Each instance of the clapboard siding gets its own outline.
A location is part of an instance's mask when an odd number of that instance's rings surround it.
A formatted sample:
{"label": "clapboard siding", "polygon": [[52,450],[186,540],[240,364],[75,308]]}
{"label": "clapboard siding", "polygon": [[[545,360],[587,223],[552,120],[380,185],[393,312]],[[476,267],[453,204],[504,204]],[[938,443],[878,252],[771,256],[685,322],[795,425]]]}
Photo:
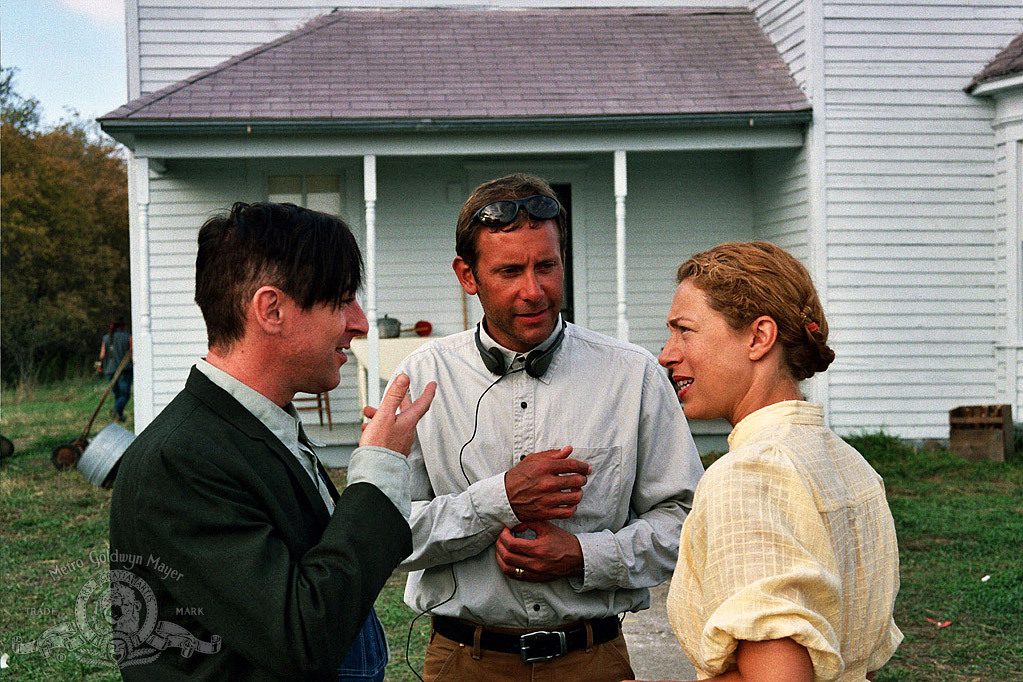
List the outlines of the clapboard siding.
{"label": "clapboard siding", "polygon": [[[855,161],[870,162],[874,160],[883,163],[943,162],[954,154],[958,162],[983,164],[991,161],[991,149],[983,147],[955,148],[953,154],[942,146],[893,146],[885,147],[879,144],[868,150],[856,147],[853,143],[841,146],[828,148],[828,161]],[[984,166],[978,165],[973,167],[978,170]]]}
{"label": "clapboard siding", "polygon": [[[753,154],[753,230],[755,238],[778,244],[808,265],[811,214],[807,149],[803,147],[795,150],[759,150]],[[769,38],[776,46],[796,82],[805,92],[809,92],[806,49],[807,16],[805,3],[801,0],[766,0],[748,2],[749,7]]]}
{"label": "clapboard siding", "polygon": [[[848,342],[846,355],[836,359],[836,363],[845,361],[852,358],[885,357],[897,358],[900,363],[920,361],[929,362],[931,367],[939,366],[933,364],[933,358],[942,357],[947,353],[932,338],[919,341],[902,343],[889,349],[877,343],[880,339],[867,336],[863,343]],[[958,348],[960,355],[965,358],[977,358],[988,364],[990,353],[990,344],[984,340],[973,338],[965,341]]]}
{"label": "clapboard siding", "polygon": [[925,287],[917,286],[908,286],[901,282],[885,286],[879,286],[866,289],[851,288],[835,301],[836,305],[842,302],[876,301],[881,302],[903,302],[915,305],[925,302],[953,302],[990,300],[991,295],[988,291],[972,287],[964,287],[957,284],[940,287],[929,286]]}
{"label": "clapboard siding", "polygon": [[[152,319],[154,413],[159,412],[182,388],[189,369],[206,351],[205,327],[199,309],[194,303],[194,267],[197,232],[202,223],[212,215],[229,207],[236,201],[253,201],[265,199],[265,186],[261,178],[269,171],[257,168],[254,176],[261,179],[251,182],[253,174],[242,161],[215,164],[194,162],[176,164],[164,175],[151,179],[149,215],[150,296]],[[355,422],[358,416],[355,364],[353,359],[349,369],[341,370],[342,382],[331,394],[331,406],[335,421]],[[317,419],[315,413],[303,413],[303,418],[311,423]],[[336,165],[311,169],[335,173]],[[295,171],[292,163],[283,167],[285,172]],[[272,168],[281,169],[281,164],[275,163]]]}
{"label": "clapboard siding", "polygon": [[[961,403],[994,401],[996,377],[994,342],[1003,335],[1006,294],[998,288],[1005,279],[1002,193],[1005,179],[995,179],[996,157],[1000,168],[1005,152],[995,152],[990,105],[964,93],[962,88],[1023,26],[1023,13],[1017,1],[989,0],[968,3],[921,0],[822,0],[823,36],[806,36],[808,2],[750,1],[749,5],[805,90],[823,98],[818,107],[825,133],[822,148],[799,152],[821,154],[829,322],[837,359],[829,372],[830,418],[838,429],[883,427],[902,436],[947,437],[947,410]],[[809,206],[792,203],[799,192],[779,191],[779,186],[806,187],[807,164],[792,164],[781,174],[776,158],[788,152],[757,152],[754,212],[757,235],[780,244],[802,257],[798,244],[800,220],[809,225]],[[823,46],[819,76],[805,71],[806,55],[791,53],[818,39]],[[791,31],[794,16],[805,25],[802,33]]]}
{"label": "clapboard siding", "polygon": [[781,150],[759,151],[754,154],[754,211],[753,216],[754,234],[756,238],[777,244],[805,262],[808,254],[810,212],[806,157],[806,148],[795,150]]}
{"label": "clapboard siding", "polygon": [[[860,117],[866,120],[874,118],[901,120],[915,118],[922,121],[937,119],[946,119],[951,115],[958,119],[967,120],[987,120],[990,125],[990,117],[984,109],[977,107],[975,103],[950,104],[946,105],[934,104],[927,104],[920,102],[892,103],[885,103],[885,110],[874,107],[867,107],[860,105],[837,104],[830,109],[841,121],[848,114]],[[833,94],[837,99],[845,93],[837,92]]]}
{"label": "clapboard siding", "polygon": [[271,4],[256,2],[241,2],[218,0],[172,0],[135,0],[138,4],[138,22],[137,31],[140,68],[140,93],[130,93],[134,96],[158,90],[272,40],[333,9],[333,5],[305,0],[279,0]]}
{"label": "clapboard siding", "polygon": [[194,292],[195,239],[199,227],[211,213],[235,197],[242,198],[244,193],[244,173],[236,171],[231,163],[201,164],[184,172],[170,173],[150,179],[149,233],[149,276],[153,363],[154,413],[159,412],[183,386],[189,368],[205,351],[205,327],[198,307],[191,302]]}
{"label": "clapboard siding", "polygon": [[[886,11],[893,15],[889,17],[873,17],[866,15],[851,16],[847,5],[842,11],[832,12],[833,7],[843,7],[826,1],[824,5],[827,19],[826,35],[861,34],[876,29],[883,40],[895,41],[903,37],[920,38],[928,40],[945,36],[956,41],[965,33],[977,40],[985,36],[993,36],[1002,43],[995,50],[1008,44],[1000,39],[1006,36],[1013,37],[1019,32],[1007,32],[1006,27],[1020,19],[1019,6],[1003,2],[993,3],[982,16],[976,16],[978,8],[964,7],[958,8],[950,7],[945,9],[945,17],[904,18],[907,9],[897,2],[887,3]],[[858,9],[877,8],[878,4],[871,5],[863,4]]]}
{"label": "clapboard siding", "polygon": [[1018,4],[989,2],[964,7],[885,2],[824,2],[824,94],[826,102],[826,204],[828,233],[829,321],[837,359],[829,372],[832,420],[838,430],[879,426],[901,436],[923,438],[947,437],[947,411],[956,405],[994,402],[995,370],[993,344],[998,334],[999,298],[997,293],[996,184],[993,176],[994,140],[988,107],[962,92],[964,85],[1022,26]]}
{"label": "clapboard siding", "polygon": [[[629,266],[627,274],[631,339],[656,354],[664,342],[666,313],[675,288],[674,273],[681,260],[722,241],[752,238],[752,154],[745,152],[692,152],[688,153],[629,154],[628,242]],[[236,201],[263,199],[266,174],[338,172],[343,176],[343,214],[364,243],[360,171],[355,159],[311,161],[203,163],[177,163],[168,173],[151,181],[150,228],[150,274],[154,370],[154,407],[157,412],[181,389],[189,368],[206,349],[202,317],[192,301],[196,232],[204,220]],[[469,179],[469,159],[379,158],[377,166],[378,197],[376,206],[378,314],[399,318],[406,328],[422,318],[431,322],[438,336],[464,329],[462,293],[450,265],[454,255],[454,223],[462,203],[479,178]],[[615,220],[610,154],[570,161],[584,170],[565,175],[557,159],[497,162],[486,178],[519,170],[535,172],[556,181],[570,181],[577,229],[574,246],[577,267],[583,267],[585,314],[589,327],[614,335],[616,329]],[[355,371],[342,371],[342,384],[332,392],[333,415],[337,421],[356,421]],[[469,324],[475,324],[475,305],[469,305]]]}
{"label": "clapboard siding", "polygon": [[838,429],[878,425],[902,436],[928,438],[947,436],[947,410],[959,404],[994,402],[995,359],[993,351],[1004,301],[998,294],[997,187],[993,173],[994,139],[988,106],[961,91],[973,75],[1023,27],[1023,15],[1017,2],[974,2],[968,6],[915,2],[843,2],[824,0],[824,89],[827,113],[826,129],[829,319],[837,357],[830,373],[832,420]]}
{"label": "clapboard siding", "polygon": [[[876,35],[872,35],[868,32],[848,30],[846,31],[831,31],[826,36],[829,47],[839,47],[870,48],[897,50],[904,46],[911,46],[918,49],[921,45],[916,38],[926,37],[927,33],[890,33],[886,32]],[[954,38],[957,42],[957,47],[982,50],[989,46],[989,39],[993,35],[997,38],[1002,33],[976,35],[969,32],[968,27],[964,25],[960,34],[944,34],[948,38]],[[949,43],[935,44],[940,49],[946,49],[950,47]],[[996,48],[994,52],[989,52],[988,61],[1001,48]],[[825,6],[830,9],[834,5],[829,2]],[[1007,18],[1010,24],[1014,18]]]}
{"label": "clapboard siding", "polygon": [[[986,228],[991,220],[991,204],[978,203],[902,202],[885,203],[883,199],[886,192],[880,191],[876,194],[880,201],[844,202],[834,202],[829,205],[829,216],[848,217],[860,217],[864,219],[864,226],[873,225],[867,219],[877,219],[881,221],[906,218],[949,218],[974,219],[983,220]],[[963,220],[960,224],[960,229],[969,229],[974,221]]]}
{"label": "clapboard siding", "polygon": [[999,136],[999,142],[996,148],[996,183],[998,200],[996,206],[998,229],[996,242],[999,246],[996,269],[998,276],[997,299],[999,306],[998,324],[1000,338],[1007,345],[997,353],[996,382],[1000,392],[1000,402],[1011,402],[1014,406],[1014,419],[1018,422],[1023,421],[1023,348],[1016,347],[1023,339],[1018,320],[1023,311],[1016,311],[1015,319],[1009,315],[1010,306],[1019,304],[1019,299],[1010,294],[1009,285],[1019,287],[1023,273],[1019,262],[1009,265],[1009,251],[1021,248],[1017,242],[1018,234],[1015,222],[1022,219],[1010,209],[1009,201],[1015,202],[1013,208],[1020,211],[1023,188],[1017,165],[1023,162],[1023,144],[1016,137],[1023,137],[1023,131],[1012,125],[1004,127]]}
{"label": "clapboard siding", "polygon": [[835,170],[836,164],[831,164],[830,185],[833,190],[867,189],[875,191],[879,189],[923,190],[958,191],[979,191],[990,192],[990,174],[985,172],[950,174],[922,172],[918,174],[906,173],[872,174],[868,172],[839,172]]}
{"label": "clapboard siding", "polygon": [[[913,400],[917,399],[921,391],[943,391],[946,384],[944,379],[936,377],[929,381],[920,377],[919,373],[901,373],[905,378],[903,383],[893,384],[886,394],[885,399],[890,405],[896,400]],[[989,400],[990,383],[982,380],[976,381],[959,383],[956,388],[961,398],[969,398],[983,400]],[[872,383],[857,384],[841,382],[834,382],[832,386],[832,398],[836,400],[861,398],[863,390],[869,390]],[[887,375],[895,374],[898,379],[899,372],[885,372],[885,376],[877,379],[887,379]]]}
{"label": "clapboard siding", "polygon": [[[993,402],[1005,393],[1023,397],[1023,382],[1009,387],[1007,362],[1023,362],[1023,350],[1013,355],[994,350],[1007,336],[1007,249],[1014,246],[1005,205],[1007,154],[991,126],[991,103],[965,94],[962,87],[1023,28],[1023,12],[1016,0],[748,0],[747,4],[817,109],[814,144],[803,149],[629,155],[627,295],[631,338],[656,354],[664,338],[663,325],[677,263],[690,254],[726,240],[757,238],[776,242],[810,265],[826,287],[831,339],[838,356],[827,376],[830,422],[842,432],[882,428],[907,438],[947,437],[947,410],[960,404]],[[463,298],[451,271],[454,220],[461,202],[477,181],[468,159],[379,159],[378,164],[378,310],[410,323],[428,318],[440,334],[463,328]],[[181,387],[185,371],[204,346],[203,324],[190,298],[195,231],[210,213],[240,198],[262,198],[270,164],[180,164],[152,182],[149,242],[155,401],[157,410]],[[314,0],[281,0],[270,5],[249,0],[138,0],[137,25],[128,31],[138,39],[141,93],[163,87],[268,41],[334,7]],[[586,168],[563,175],[540,159],[528,169],[572,186],[577,231],[573,248],[585,287],[578,297],[580,315],[591,328],[613,335],[616,331],[615,218],[609,154],[574,161]],[[344,173],[344,212],[362,240],[361,167],[357,160],[299,162],[300,171]],[[346,371],[333,403],[340,420],[354,419],[354,372]],[[376,6],[436,6],[436,0],[376,0]],[[592,0],[529,3],[508,0],[504,6],[535,4],[592,5]],[[440,4],[475,5],[476,0],[448,0]]]}
{"label": "clapboard siding", "polygon": [[[752,238],[752,185],[749,152],[690,152],[686,153],[632,153],[628,154],[627,249],[626,292],[631,340],[657,355],[665,341],[667,312],[676,287],[675,273],[679,264],[691,255],[725,241],[743,240]],[[586,240],[588,327],[615,336],[617,322],[615,256],[616,247],[614,205],[611,184],[601,183],[591,201],[595,207],[587,207]],[[609,180],[613,177],[608,163],[593,170]]]}
{"label": "clapboard siding", "polygon": [[759,23],[778,50],[798,85],[806,91],[806,19],[804,0],[748,0],[747,5],[756,17]]}
{"label": "clapboard siding", "polygon": [[[1004,313],[1003,301],[997,301],[991,297],[981,299],[972,299],[959,314],[965,318],[960,324],[975,324],[977,320],[985,320],[989,321],[992,316]],[[833,302],[829,306],[828,312],[830,316],[871,314],[883,309],[890,309],[890,301],[871,301],[869,305],[865,305],[863,301],[852,301],[842,300]],[[909,316],[907,311],[912,311],[913,320],[922,321],[924,315],[930,316],[937,315],[945,316],[948,312],[948,300],[916,300],[901,313],[893,313],[902,316],[905,322]],[[951,290],[945,295],[951,295]]]}
{"label": "clapboard siding", "polygon": [[[411,327],[418,320],[428,320],[438,336],[463,330],[462,292],[451,266],[454,255],[454,229],[459,209],[471,190],[462,180],[464,172],[459,159],[408,159],[380,159],[377,165],[378,187],[377,216],[378,312],[399,319],[404,327]],[[453,181],[459,189],[448,200],[447,187]]]}
{"label": "clapboard siding", "polygon": [[[931,135],[945,137],[949,135],[987,137],[991,131],[990,116],[985,116],[984,108],[971,108],[961,107],[957,112],[947,108],[943,111],[933,111],[931,117],[915,117],[917,107],[909,106],[900,111],[890,111],[888,117],[883,117],[876,111],[874,116],[858,116],[856,112],[849,113],[857,118],[829,118],[826,127],[827,132],[832,135],[844,133],[892,134],[907,138],[909,144],[922,139],[924,143],[931,144],[926,138]],[[954,137],[952,141],[963,141],[961,137]],[[955,114],[959,114],[953,120],[947,117]],[[942,140],[947,147],[948,140]]]}
{"label": "clapboard siding", "polygon": [[1023,410],[1023,382],[1023,360],[1019,356],[1023,356],[1023,352],[1017,351],[1017,363],[1019,367],[1018,371],[1016,373],[1017,380],[1016,393],[1016,400],[1015,405],[1019,408],[1014,411],[1014,419],[1017,423],[1021,421],[1019,414],[1020,410]]}
{"label": "clapboard siding", "polygon": [[[1008,263],[1008,249],[1019,247],[1010,236],[1010,229],[1007,200],[1008,171],[1008,151],[1011,147],[1003,138],[997,146],[996,183],[999,200],[997,206],[998,222],[1001,228],[996,240],[1000,245],[996,269],[999,276],[997,295],[1001,308],[999,323],[1003,339],[1010,344],[1020,335],[1012,327],[1008,313],[1008,306],[1010,302],[1008,283],[1014,280],[1018,285],[1020,274],[1010,278]],[[1010,373],[1010,363],[1019,352],[1007,348],[998,354],[998,364],[996,376],[997,385],[1003,388],[1003,400],[1011,401],[1016,406],[1023,406],[1017,386],[1010,385],[1019,370]],[[1015,421],[1023,421],[1023,417],[1017,411],[1014,415]],[[1017,188],[1013,195],[1016,201],[1021,190]],[[1012,147],[1017,144],[1013,140]]]}

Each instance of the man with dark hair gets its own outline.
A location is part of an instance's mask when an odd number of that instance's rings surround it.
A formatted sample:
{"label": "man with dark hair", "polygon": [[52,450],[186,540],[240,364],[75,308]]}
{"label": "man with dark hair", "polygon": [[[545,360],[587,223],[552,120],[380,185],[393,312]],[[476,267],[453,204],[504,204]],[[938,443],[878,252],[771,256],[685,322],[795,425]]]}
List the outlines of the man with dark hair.
{"label": "man with dark hair", "polygon": [[408,398],[408,377],[399,377],[388,391],[351,458],[345,492],[339,495],[310,447],[291,401],[296,392],[318,393],[335,388],[350,340],[368,329],[367,319],[354,297],[361,281],[362,261],[353,234],[339,218],[290,205],[238,203],[226,214],[209,219],[199,231],[195,297],[206,322],[210,351],[192,370],[184,389],[137,438],[122,457],[112,502],[110,556],[112,587],[133,589],[148,609],[140,618],[115,618],[115,649],[124,680],[337,680],[342,661],[348,667],[353,641],[370,650],[380,648],[382,636],[371,605],[393,569],[410,551],[408,455],[416,424],[428,408],[436,385],[425,385],[415,403]]}
{"label": "man with dark hair", "polygon": [[474,329],[430,342],[407,358],[397,371],[411,377],[413,391],[443,377],[437,405],[419,424],[410,460],[413,491],[413,554],[403,565],[411,570],[404,599],[412,608],[433,615],[433,631],[424,668],[425,680],[619,680],[633,677],[619,623],[620,614],[649,607],[648,588],[667,580],[674,568],[680,531],[702,468],[683,413],[664,373],[649,351],[562,321],[566,213],[548,184],[539,178],[520,174],[494,180],[477,188],[462,208],[457,225],[454,270],[465,293],[478,296],[485,316]]}

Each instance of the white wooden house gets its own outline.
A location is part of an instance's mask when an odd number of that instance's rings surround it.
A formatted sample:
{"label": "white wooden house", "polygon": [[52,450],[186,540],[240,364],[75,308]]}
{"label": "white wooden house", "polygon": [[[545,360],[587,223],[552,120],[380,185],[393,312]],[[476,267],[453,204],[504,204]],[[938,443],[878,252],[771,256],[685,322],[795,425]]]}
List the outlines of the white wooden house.
{"label": "white wooden house", "polygon": [[[1010,403],[1018,416],[1023,398],[1023,334],[1020,310],[1023,144],[1023,67],[1008,48],[1023,28],[1020,0],[792,0],[646,1],[641,9],[603,2],[496,0],[486,9],[471,0],[373,1],[342,9],[311,0],[127,0],[129,103],[101,119],[103,129],[131,148],[130,179],[136,422],[142,427],[181,389],[189,367],[205,350],[204,326],[192,299],[196,230],[209,214],[238,200],[282,199],[339,212],[361,238],[370,270],[363,302],[369,315],[431,321],[437,335],[459,331],[479,318],[475,301],[466,302],[451,271],[455,218],[463,200],[477,183],[512,171],[536,172],[551,181],[571,204],[571,314],[577,323],[660,350],[676,264],[692,253],[731,239],[767,239],[788,248],[808,265],[824,299],[838,360],[805,388],[840,433],[881,430],[911,438],[947,438],[949,409],[964,404]],[[343,382],[332,394],[336,421],[356,421],[355,373],[342,371]],[[728,427],[711,424],[693,430],[721,434]]]}

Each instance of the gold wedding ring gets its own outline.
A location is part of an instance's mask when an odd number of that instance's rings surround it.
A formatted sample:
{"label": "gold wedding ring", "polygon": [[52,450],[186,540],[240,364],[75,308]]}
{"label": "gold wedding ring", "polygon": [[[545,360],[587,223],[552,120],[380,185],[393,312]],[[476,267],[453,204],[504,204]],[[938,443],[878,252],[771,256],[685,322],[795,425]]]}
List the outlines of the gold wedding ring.
{"label": "gold wedding ring", "polygon": [[524,575],[524,570],[520,568],[515,568],[514,573],[516,579],[521,579]]}

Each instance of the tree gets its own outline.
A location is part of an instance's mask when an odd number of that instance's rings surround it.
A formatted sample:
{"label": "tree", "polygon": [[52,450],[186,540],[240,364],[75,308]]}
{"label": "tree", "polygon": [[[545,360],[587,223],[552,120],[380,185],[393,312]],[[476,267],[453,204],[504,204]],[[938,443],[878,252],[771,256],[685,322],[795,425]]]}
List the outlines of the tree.
{"label": "tree", "polygon": [[84,366],[98,354],[99,338],[105,325],[117,317],[127,319],[130,308],[126,166],[114,145],[89,136],[88,125],[76,116],[48,129],[41,126],[38,101],[18,95],[14,89],[14,70],[4,68],[0,85],[0,171],[0,259],[2,360],[4,380],[30,381],[43,376],[58,376],[69,368]]}
{"label": "tree", "polygon": [[20,131],[27,131],[37,129],[40,124],[39,102],[34,98],[25,98],[14,91],[14,82],[15,68],[3,68],[0,83],[0,110],[4,122],[9,123]]}

